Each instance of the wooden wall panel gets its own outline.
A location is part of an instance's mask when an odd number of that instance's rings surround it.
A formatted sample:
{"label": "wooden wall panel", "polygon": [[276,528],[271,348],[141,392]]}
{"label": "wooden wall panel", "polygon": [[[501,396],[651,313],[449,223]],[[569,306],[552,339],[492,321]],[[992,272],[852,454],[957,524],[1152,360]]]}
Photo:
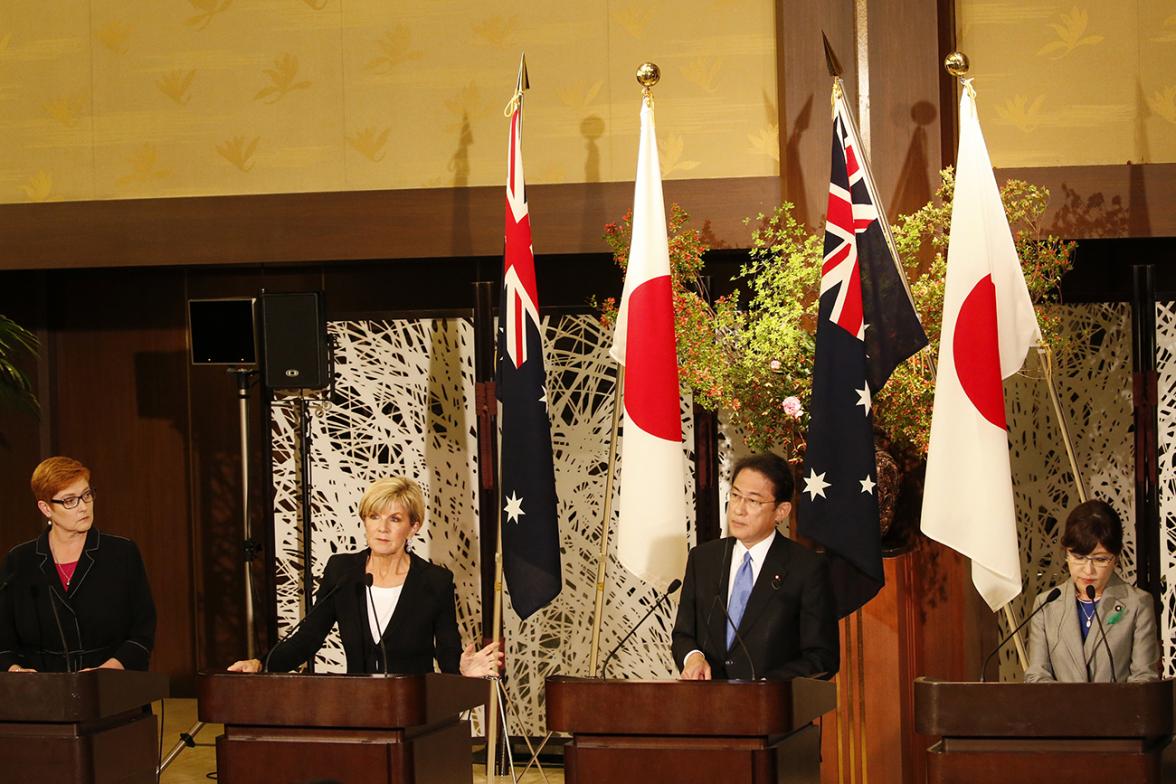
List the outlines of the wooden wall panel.
{"label": "wooden wall panel", "polygon": [[[498,256],[502,253],[504,196],[502,188],[481,188],[342,192],[58,203],[0,206],[0,269],[223,264],[484,256]],[[533,186],[527,190],[537,249],[548,254],[600,253],[609,250],[602,239],[604,223],[618,219],[632,206],[633,184],[620,183]],[[780,199],[778,177],[667,181],[665,185],[665,201],[683,204],[717,247],[747,247],[749,232],[742,219],[772,208]]]}
{"label": "wooden wall panel", "polygon": [[53,413],[55,427],[54,452],[77,457],[93,470],[92,482],[100,495],[96,503],[96,525],[136,540],[144,556],[159,617],[152,667],[175,677],[190,677],[193,671],[191,540],[186,520],[188,507],[187,464],[188,423],[182,273],[175,270],[159,270],[139,274],[92,272],[53,276],[49,287],[53,361],[56,375]]}

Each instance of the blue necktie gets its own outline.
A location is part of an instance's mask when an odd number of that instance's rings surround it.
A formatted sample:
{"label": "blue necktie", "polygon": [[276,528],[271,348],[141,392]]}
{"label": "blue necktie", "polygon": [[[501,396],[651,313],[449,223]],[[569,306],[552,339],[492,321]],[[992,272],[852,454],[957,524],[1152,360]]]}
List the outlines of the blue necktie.
{"label": "blue necktie", "polygon": [[737,574],[728,603],[728,613],[730,617],[727,630],[726,639],[727,650],[730,650],[735,638],[736,630],[742,619],[753,585],[752,561],[750,552],[745,552],[745,556]]}

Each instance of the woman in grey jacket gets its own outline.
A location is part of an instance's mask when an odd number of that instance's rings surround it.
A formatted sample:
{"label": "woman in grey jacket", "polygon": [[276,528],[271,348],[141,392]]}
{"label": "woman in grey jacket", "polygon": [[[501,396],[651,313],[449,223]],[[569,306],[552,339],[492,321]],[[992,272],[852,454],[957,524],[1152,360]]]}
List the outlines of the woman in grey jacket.
{"label": "woman in grey jacket", "polygon": [[[1123,581],[1115,572],[1122,550],[1123,528],[1118,514],[1102,500],[1090,500],[1076,507],[1067,519],[1061,543],[1065,551],[1071,579],[1062,586],[1062,595],[1034,617],[1030,627],[1030,664],[1025,673],[1025,682],[1113,682],[1157,680],[1159,652],[1153,599],[1151,595]],[[1044,592],[1035,599],[1034,611],[1045,603],[1049,592]]]}

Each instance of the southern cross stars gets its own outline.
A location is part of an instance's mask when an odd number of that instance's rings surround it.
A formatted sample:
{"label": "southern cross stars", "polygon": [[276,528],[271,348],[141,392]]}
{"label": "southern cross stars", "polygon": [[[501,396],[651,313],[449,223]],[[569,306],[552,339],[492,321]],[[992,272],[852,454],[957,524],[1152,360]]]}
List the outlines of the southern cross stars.
{"label": "southern cross stars", "polygon": [[864,407],[864,413],[869,414],[871,406],[871,398],[868,383],[864,383],[863,388],[855,390],[859,398],[855,405],[860,405]]}
{"label": "southern cross stars", "polygon": [[506,504],[504,510],[510,522],[518,523],[521,516],[526,515],[522,508],[523,499],[512,492],[511,496],[506,499]]}
{"label": "southern cross stars", "polygon": [[810,501],[813,501],[818,496],[825,498],[825,489],[832,485],[824,481],[826,473],[817,474],[814,469],[810,469],[810,475],[805,478],[805,487],[803,492],[810,494]]}

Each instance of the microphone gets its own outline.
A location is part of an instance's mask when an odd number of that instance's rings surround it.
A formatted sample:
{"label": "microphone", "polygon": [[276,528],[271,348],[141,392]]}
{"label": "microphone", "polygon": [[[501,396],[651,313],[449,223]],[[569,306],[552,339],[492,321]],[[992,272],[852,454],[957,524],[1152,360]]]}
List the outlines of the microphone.
{"label": "microphone", "polygon": [[386,646],[383,636],[383,627],[379,620],[373,595],[372,588],[374,581],[374,576],[370,572],[365,574],[364,583],[366,587],[369,600],[371,604],[372,613],[376,620],[377,629],[379,634],[379,639],[378,643],[381,654],[383,667],[383,675],[388,676],[388,659]]}
{"label": "microphone", "polygon": [[[1105,628],[1096,608],[1094,614],[1100,630],[1101,639],[1107,653],[1111,669],[1111,683],[1117,682],[1113,657],[1105,633]],[[1087,598],[1094,602],[1096,592],[1094,586],[1088,584],[1085,591]],[[1091,659],[1086,662],[1089,677],[1089,672],[1090,662],[1093,658],[1094,654],[1092,653]]]}
{"label": "microphone", "polygon": [[625,636],[609,653],[602,665],[599,677],[604,678],[608,666],[612,658],[636,631],[668,597],[677,591],[682,585],[681,579],[675,579],[670,583],[665,591],[642,617],[630,630]]}
{"label": "microphone", "polygon": [[726,605],[722,602],[718,602],[717,606],[722,610],[727,622],[734,631],[734,637],[748,661],[751,672],[751,680],[757,680],[756,675],[754,662],[747,647],[738,631],[737,627],[727,610]]}
{"label": "microphone", "polygon": [[274,652],[282,645],[289,641],[308,619],[312,616],[314,612],[327,603],[327,601],[349,581],[343,581],[333,587],[321,598],[313,605],[303,618],[290,629],[268,653],[263,663],[262,672],[269,672],[269,662]]}
{"label": "microphone", "polygon": [[1027,616],[1021,623],[1017,625],[1009,635],[1002,639],[996,647],[991,651],[982,664],[979,677],[979,682],[985,682],[985,670],[989,662],[1036,614],[1040,612],[1048,605],[1059,598],[1062,593],[1061,587],[1055,587],[1049,593],[1041,605]]}
{"label": "microphone", "polygon": [[66,672],[74,672],[72,657],[72,653],[69,647],[60,618],[55,599],[55,593],[48,578],[43,576],[33,585],[34,601],[37,587],[41,586],[46,588],[48,592],[48,600],[59,636],[65,658],[66,668]]}

